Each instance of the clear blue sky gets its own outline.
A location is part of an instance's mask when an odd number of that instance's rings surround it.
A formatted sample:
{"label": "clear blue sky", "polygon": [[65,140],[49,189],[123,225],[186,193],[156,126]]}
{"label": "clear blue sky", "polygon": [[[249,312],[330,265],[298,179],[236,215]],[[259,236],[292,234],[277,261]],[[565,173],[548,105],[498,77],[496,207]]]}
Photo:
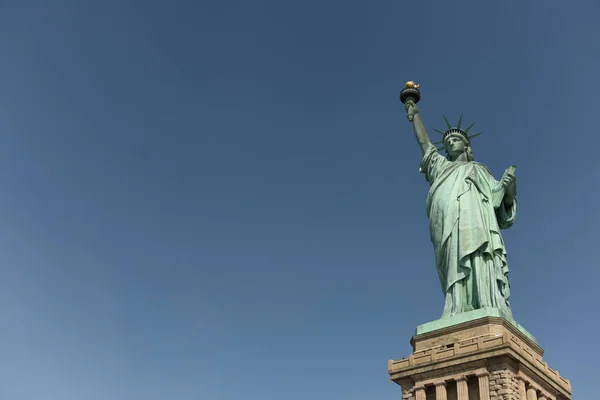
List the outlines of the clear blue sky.
{"label": "clear blue sky", "polygon": [[474,140],[474,155],[499,177],[507,166],[517,164],[520,210],[515,226],[505,234],[511,272],[513,310],[517,320],[536,336],[550,365],[572,381],[576,397],[589,400],[597,393],[600,259],[598,95],[600,88],[600,7],[597,1],[481,1],[184,1],[80,0],[46,1],[4,0],[0,10],[0,400],[261,399],[398,399],[400,389],[388,380],[387,360],[408,355],[415,326],[440,317],[443,299],[436,276],[424,204],[428,186],[418,169],[420,152],[397,95],[405,80],[422,83],[421,111],[428,128],[443,127],[442,112],[455,121],[461,112],[486,134]]}

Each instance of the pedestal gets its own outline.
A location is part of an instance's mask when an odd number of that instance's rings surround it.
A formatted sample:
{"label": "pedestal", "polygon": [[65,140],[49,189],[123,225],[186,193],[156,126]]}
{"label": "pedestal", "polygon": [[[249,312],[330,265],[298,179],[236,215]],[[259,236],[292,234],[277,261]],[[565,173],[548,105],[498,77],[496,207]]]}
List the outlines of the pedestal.
{"label": "pedestal", "polygon": [[451,324],[443,320],[423,325],[417,329],[417,334],[412,338],[413,354],[398,360],[389,360],[388,369],[391,380],[402,386],[403,400],[433,400],[437,399],[458,400],[530,400],[534,399],[563,400],[571,400],[571,386],[569,381],[559,375],[558,371],[552,369],[542,360],[543,351],[532,336],[518,324],[503,317],[487,315],[483,317]]}

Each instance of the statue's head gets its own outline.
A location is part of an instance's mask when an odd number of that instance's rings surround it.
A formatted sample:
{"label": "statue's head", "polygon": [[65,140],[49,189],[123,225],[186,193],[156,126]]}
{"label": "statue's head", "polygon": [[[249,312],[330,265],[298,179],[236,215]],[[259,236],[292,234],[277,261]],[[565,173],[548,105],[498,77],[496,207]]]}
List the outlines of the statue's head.
{"label": "statue's head", "polygon": [[454,161],[458,159],[462,154],[466,154],[466,161],[474,161],[474,157],[472,151],[469,139],[464,135],[460,133],[456,133],[452,132],[444,137],[443,141],[444,145],[444,149],[446,153],[449,160]]}
{"label": "statue's head", "polygon": [[474,161],[474,158],[471,146],[471,138],[477,136],[482,133],[470,135],[468,133],[470,129],[474,126],[474,122],[466,130],[461,129],[462,117],[462,113],[456,127],[452,127],[445,116],[444,117],[447,127],[446,131],[435,129],[438,132],[442,134],[442,140],[434,144],[442,144],[442,147],[437,150],[445,150],[448,160],[455,161],[464,153],[467,161]]}

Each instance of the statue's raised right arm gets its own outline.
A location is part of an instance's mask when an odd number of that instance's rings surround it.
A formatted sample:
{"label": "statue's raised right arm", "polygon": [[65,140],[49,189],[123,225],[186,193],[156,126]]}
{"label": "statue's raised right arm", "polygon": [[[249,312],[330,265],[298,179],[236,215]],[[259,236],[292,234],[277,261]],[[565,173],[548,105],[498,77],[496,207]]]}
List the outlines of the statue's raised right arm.
{"label": "statue's raised right arm", "polygon": [[413,123],[413,127],[417,141],[420,147],[423,154],[425,153],[432,143],[421,119],[418,107],[412,99],[407,99],[405,103],[405,107],[407,114],[407,119]]}

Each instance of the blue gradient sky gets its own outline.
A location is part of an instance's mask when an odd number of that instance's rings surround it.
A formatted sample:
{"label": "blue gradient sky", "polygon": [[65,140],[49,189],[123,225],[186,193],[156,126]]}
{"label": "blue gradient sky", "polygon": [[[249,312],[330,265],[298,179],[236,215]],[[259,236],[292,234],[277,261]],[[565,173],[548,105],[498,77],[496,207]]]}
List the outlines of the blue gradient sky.
{"label": "blue gradient sky", "polygon": [[597,391],[598,283],[600,279],[600,234],[597,96],[600,88],[600,5],[591,0],[567,3],[551,0],[525,2],[343,1],[188,1],[78,0],[48,1],[4,0],[0,10],[0,400],[251,399],[398,399],[400,389],[387,378],[387,360],[410,354],[409,340],[416,325],[438,318],[444,305],[435,270],[424,204],[428,186],[418,169],[420,152],[398,99],[399,88],[410,78],[422,84],[422,113],[427,127],[444,127],[442,112],[455,121],[461,111],[486,134],[475,140],[474,153],[499,178],[507,165],[517,164],[520,208],[515,226],[505,234],[510,264],[514,315],[546,348],[546,361],[572,382],[576,398],[591,398]]}

